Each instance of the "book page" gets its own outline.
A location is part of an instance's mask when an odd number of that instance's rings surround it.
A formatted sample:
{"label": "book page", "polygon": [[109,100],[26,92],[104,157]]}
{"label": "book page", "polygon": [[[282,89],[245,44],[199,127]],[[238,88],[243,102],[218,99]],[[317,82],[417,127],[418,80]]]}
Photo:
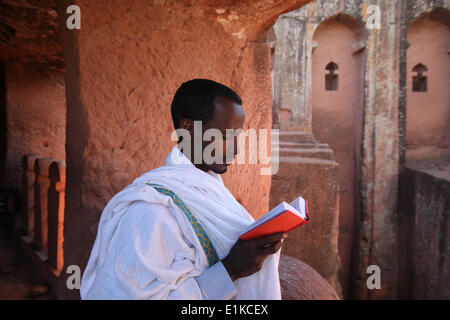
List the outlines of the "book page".
{"label": "book page", "polygon": [[306,203],[304,199],[300,196],[297,198],[289,204],[293,207],[300,213],[300,215],[303,219],[307,220],[306,209]]}

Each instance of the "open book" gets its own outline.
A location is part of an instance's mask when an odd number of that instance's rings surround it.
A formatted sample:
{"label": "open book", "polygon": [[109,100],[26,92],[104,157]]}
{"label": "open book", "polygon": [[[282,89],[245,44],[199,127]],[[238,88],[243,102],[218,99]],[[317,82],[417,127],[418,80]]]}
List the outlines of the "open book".
{"label": "open book", "polygon": [[309,222],[308,209],[307,201],[300,196],[289,204],[283,201],[278,205],[263,216],[248,226],[241,234],[240,238],[244,240],[248,240],[274,233],[283,232],[288,232]]}

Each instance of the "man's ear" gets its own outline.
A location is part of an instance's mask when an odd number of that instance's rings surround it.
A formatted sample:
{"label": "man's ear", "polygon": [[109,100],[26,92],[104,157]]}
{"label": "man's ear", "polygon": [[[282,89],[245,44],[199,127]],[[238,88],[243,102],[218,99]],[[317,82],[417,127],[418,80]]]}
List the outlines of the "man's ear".
{"label": "man's ear", "polygon": [[189,131],[191,133],[191,137],[193,135],[193,131],[194,127],[193,121],[190,119],[181,118],[179,127]]}

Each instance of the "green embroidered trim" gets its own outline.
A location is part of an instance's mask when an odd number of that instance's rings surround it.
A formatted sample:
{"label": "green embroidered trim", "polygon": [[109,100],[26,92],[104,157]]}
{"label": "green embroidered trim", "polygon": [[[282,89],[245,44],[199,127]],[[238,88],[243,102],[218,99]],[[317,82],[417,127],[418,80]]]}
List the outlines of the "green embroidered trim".
{"label": "green embroidered trim", "polygon": [[208,261],[210,267],[219,261],[217,253],[211,241],[206,233],[200,224],[194,216],[183,202],[176,194],[169,190],[159,185],[155,184],[147,183],[149,185],[153,187],[162,194],[170,196],[176,205],[184,212],[196,234],[200,242],[207,257]]}

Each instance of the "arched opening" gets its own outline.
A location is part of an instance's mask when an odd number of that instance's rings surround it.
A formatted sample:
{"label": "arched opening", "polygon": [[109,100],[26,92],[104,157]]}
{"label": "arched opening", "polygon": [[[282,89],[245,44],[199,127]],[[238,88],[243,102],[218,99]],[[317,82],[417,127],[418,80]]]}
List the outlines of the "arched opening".
{"label": "arched opening", "polygon": [[325,90],[330,91],[334,91],[338,90],[338,76],[337,71],[339,68],[337,64],[332,61],[331,62],[327,64],[325,68],[328,72],[325,76]]}
{"label": "arched opening", "polygon": [[450,69],[450,57],[449,52],[450,40],[450,14],[444,10],[437,10],[421,17],[412,24],[408,31],[407,38],[409,45],[407,52],[407,109],[406,132],[406,160],[427,159],[450,154],[450,132],[449,128],[450,110],[450,81],[449,77]]}
{"label": "arched opening", "polygon": [[[65,148],[66,138],[66,105],[65,64],[62,45],[58,30],[58,18],[53,1],[31,5],[26,2],[11,1],[0,5],[0,112],[0,202],[11,199],[10,194],[17,195],[17,205],[8,209],[8,219],[7,224],[0,223],[0,259],[2,267],[15,264],[14,270],[2,279],[4,285],[14,279],[21,286],[11,286],[11,292],[0,292],[2,296],[9,295],[15,299],[22,299],[32,290],[34,281],[55,284],[57,280],[56,274],[52,272],[51,267],[47,262],[48,246],[47,238],[53,228],[48,229],[48,221],[45,204],[47,199],[42,192],[34,193],[38,189],[45,191],[46,175],[36,170],[37,158],[53,158],[64,160],[66,156]],[[5,229],[11,231],[9,236],[3,237]],[[52,296],[46,292],[45,297]],[[61,238],[57,242],[62,243]]]}
{"label": "arched opening", "polygon": [[420,63],[419,63],[411,70],[417,74],[413,76],[412,81],[412,88],[413,92],[426,92],[427,90],[427,78],[424,74],[428,69],[427,67]]}
{"label": "arched opening", "polygon": [[339,165],[339,182],[340,186],[339,203],[339,255],[341,259],[340,281],[342,286],[344,296],[348,296],[350,287],[352,263],[354,252],[354,240],[356,227],[355,222],[358,215],[359,201],[359,184],[360,152],[362,129],[362,124],[364,69],[364,55],[363,50],[357,49],[363,36],[363,29],[360,23],[352,17],[340,14],[326,20],[318,26],[312,39],[317,45],[313,51],[312,60],[312,97],[311,101],[312,117],[312,129],[314,137],[320,142],[329,144],[334,153],[336,161]]}

